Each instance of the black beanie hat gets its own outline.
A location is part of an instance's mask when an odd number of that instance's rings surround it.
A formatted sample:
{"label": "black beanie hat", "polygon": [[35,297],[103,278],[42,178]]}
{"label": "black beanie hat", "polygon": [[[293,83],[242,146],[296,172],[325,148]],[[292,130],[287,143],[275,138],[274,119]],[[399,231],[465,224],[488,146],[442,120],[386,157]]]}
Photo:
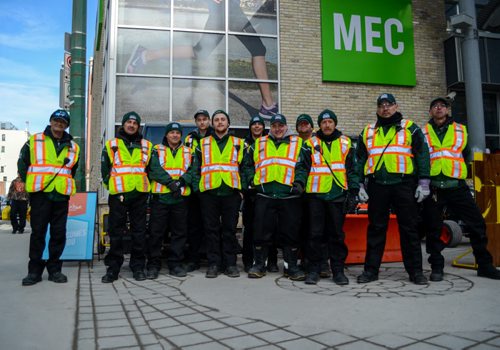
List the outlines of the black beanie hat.
{"label": "black beanie hat", "polygon": [[218,110],[216,110],[212,115],[212,121],[213,123],[213,119],[215,115],[220,113],[225,115],[228,120],[228,124],[232,123],[230,122],[230,118],[229,116],[224,110],[220,109]]}
{"label": "black beanie hat", "polygon": [[250,128],[253,124],[257,123],[261,123],[265,128],[265,123],[263,118],[259,115],[255,115],[250,119],[249,126]]}
{"label": "black beanie hat", "polygon": [[67,124],[68,127],[70,124],[70,115],[66,110],[62,109],[58,109],[51,114],[49,121],[53,120],[54,119],[60,119],[64,120]]}
{"label": "black beanie hat", "polygon": [[338,122],[336,114],[332,111],[328,109],[324,109],[318,116],[318,120],[317,121],[319,127],[321,123],[321,122],[326,119],[332,119],[334,122],[336,126]]}
{"label": "black beanie hat", "polygon": [[176,130],[180,132],[182,136],[182,129],[181,125],[177,122],[172,122],[168,124],[167,125],[165,130],[165,134],[167,134],[171,131]]}
{"label": "black beanie hat", "polygon": [[312,126],[310,127],[314,128],[313,122],[311,116],[307,114],[302,114],[298,116],[296,122],[296,129],[298,129],[299,124],[303,121],[309,122],[308,123]]}
{"label": "black beanie hat", "polygon": [[132,120],[136,120],[139,125],[141,124],[141,117],[134,111],[132,111],[125,114],[122,119],[122,127],[125,123],[125,122],[132,119]]}

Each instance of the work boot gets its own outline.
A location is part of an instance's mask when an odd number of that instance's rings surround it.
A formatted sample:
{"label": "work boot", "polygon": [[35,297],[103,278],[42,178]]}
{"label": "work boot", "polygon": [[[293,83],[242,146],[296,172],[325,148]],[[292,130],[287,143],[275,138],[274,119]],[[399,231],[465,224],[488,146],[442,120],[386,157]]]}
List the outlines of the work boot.
{"label": "work boot", "polygon": [[444,272],[442,267],[432,267],[431,273],[429,277],[429,280],[433,282],[436,282],[443,281],[444,276]]}
{"label": "work boot", "polygon": [[157,267],[148,267],[146,273],[146,278],[149,279],[157,279],[159,276],[159,268]]}
{"label": "work boot", "polygon": [[316,272],[308,272],[305,277],[305,284],[315,285],[319,282],[320,278],[320,274],[319,274]]}
{"label": "work boot", "polygon": [[235,266],[231,266],[227,267],[224,273],[226,275],[229,277],[233,278],[240,277],[240,273],[238,267],[234,265]]}
{"label": "work boot", "polygon": [[170,276],[171,275],[172,275],[176,277],[185,277],[187,276],[187,272],[185,268],[182,266],[176,266],[169,269]]}
{"label": "work boot", "polygon": [[416,272],[413,274],[409,276],[409,280],[415,284],[418,285],[424,285],[428,284],[428,281],[421,271],[420,272]]}
{"label": "work boot", "polygon": [[24,286],[28,286],[33,285],[41,281],[42,281],[42,279],[41,275],[34,273],[28,273],[28,274],[24,279],[23,277],[22,284]]}
{"label": "work boot", "polygon": [[62,273],[63,272],[57,271],[56,272],[49,274],[48,280],[57,283],[66,283],[67,281],[67,276]]}
{"label": "work boot", "polygon": [[137,281],[142,281],[146,280],[146,276],[143,270],[137,270],[133,272],[133,278]]}
{"label": "work boot", "polygon": [[357,277],[357,283],[363,284],[361,283],[367,283],[372,282],[378,280],[378,274],[373,273],[368,271],[363,271],[362,274]]}
{"label": "work boot", "polygon": [[268,246],[255,246],[254,251],[254,263],[248,272],[248,278],[261,278],[266,275],[266,269],[265,265],[267,258],[268,250]]}
{"label": "work boot", "polygon": [[113,271],[110,269],[108,269],[105,275],[102,277],[101,282],[104,283],[111,283],[118,279],[118,273]]}
{"label": "work boot", "polygon": [[349,283],[349,281],[347,277],[345,276],[343,267],[342,269],[338,268],[340,269],[334,269],[333,271],[333,275],[332,279],[335,284],[340,285],[348,285]]}
{"label": "work boot", "polygon": [[303,271],[299,268],[297,264],[298,256],[298,248],[284,247],[283,251],[284,259],[284,276],[289,278],[290,280],[297,281],[305,281],[305,275]]}
{"label": "work boot", "polygon": [[477,270],[477,275],[480,277],[484,277],[492,279],[499,280],[500,278],[500,270],[497,270],[492,264],[489,264],[485,265],[480,265]]}
{"label": "work boot", "polygon": [[209,266],[206,272],[205,278],[215,278],[218,276],[219,270],[218,266],[216,265],[212,265],[210,266]]}

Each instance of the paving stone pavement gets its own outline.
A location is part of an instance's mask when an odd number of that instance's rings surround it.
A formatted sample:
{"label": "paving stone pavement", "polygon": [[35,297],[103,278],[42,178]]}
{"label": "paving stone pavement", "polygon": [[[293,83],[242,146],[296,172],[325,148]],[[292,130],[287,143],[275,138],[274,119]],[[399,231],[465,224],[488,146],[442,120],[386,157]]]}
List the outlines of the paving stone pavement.
{"label": "paving stone pavement", "polygon": [[[97,262],[92,268],[82,263],[79,273],[76,342],[76,349],[280,349],[500,349],[500,319],[494,320],[488,329],[466,331],[426,332],[415,331],[409,332],[389,331],[376,335],[354,331],[350,333],[336,329],[310,327],[305,323],[284,323],[263,318],[259,319],[228,312],[212,306],[209,299],[199,302],[198,296],[190,297],[190,290],[211,287],[212,282],[204,278],[204,271],[196,271],[183,278],[178,278],[168,275],[164,269],[157,280],[135,281],[126,267],[122,269],[121,278],[112,284],[102,284],[99,279],[106,272],[102,262]],[[396,303],[401,299],[432,298],[449,298],[455,295],[462,295],[474,288],[474,281],[452,273],[447,273],[443,282],[420,286],[409,282],[403,268],[396,263],[381,269],[379,281],[367,284],[356,284],[353,279],[362,271],[360,266],[349,267],[347,273],[352,283],[344,287],[337,286],[329,280],[323,280],[316,286],[308,286],[301,282],[293,282],[277,274],[265,276],[276,294],[280,289],[300,294],[303,299],[314,293],[329,303],[340,303],[348,298],[357,300],[376,299]],[[226,296],[227,304],[251,302],[238,294],[239,289],[248,283],[246,276],[230,280],[225,276],[219,276],[219,282],[234,283],[234,288]],[[265,303],[256,303],[252,307],[266,307]],[[263,283],[259,279],[250,283]],[[306,309],[303,317],[308,317]]]}

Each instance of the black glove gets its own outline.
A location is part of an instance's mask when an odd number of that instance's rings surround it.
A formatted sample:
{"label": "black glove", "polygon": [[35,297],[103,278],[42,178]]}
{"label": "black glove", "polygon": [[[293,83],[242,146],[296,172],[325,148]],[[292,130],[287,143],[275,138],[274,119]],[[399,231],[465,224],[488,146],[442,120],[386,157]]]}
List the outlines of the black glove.
{"label": "black glove", "polygon": [[292,185],[291,193],[295,195],[300,195],[304,192],[304,188],[303,187],[300,183],[296,182],[295,181]]}
{"label": "black glove", "polygon": [[349,191],[344,202],[344,209],[343,207],[344,214],[356,212],[355,211],[359,202],[359,199],[357,195],[354,191]]}
{"label": "black glove", "polygon": [[167,186],[172,193],[174,193],[178,191],[180,191],[180,189],[182,186],[182,184],[180,180],[175,180],[168,184]]}

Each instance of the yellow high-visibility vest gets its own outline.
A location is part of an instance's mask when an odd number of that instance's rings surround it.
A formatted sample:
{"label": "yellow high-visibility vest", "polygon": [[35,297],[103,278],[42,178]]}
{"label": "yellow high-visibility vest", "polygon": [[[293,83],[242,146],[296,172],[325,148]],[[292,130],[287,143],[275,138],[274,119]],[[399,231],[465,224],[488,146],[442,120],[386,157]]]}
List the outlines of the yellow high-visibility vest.
{"label": "yellow high-visibility vest", "polygon": [[191,149],[191,153],[194,153],[199,144],[199,141],[190,134],[186,136],[184,140],[184,145]]}
{"label": "yellow high-visibility vest", "polygon": [[43,133],[38,133],[31,136],[29,141],[30,145],[30,160],[31,164],[27,171],[26,184],[26,190],[31,193],[40,191],[49,192],[55,191],[64,195],[73,195],[76,191],[76,185],[72,175],[72,169],[79,159],[80,148],[75,142],[71,141],[71,147],[66,146],[58,156],[52,139]]}
{"label": "yellow high-visibility vest", "polygon": [[[312,162],[306,186],[306,193],[327,193],[331,191],[333,183],[345,190],[347,187],[347,179],[345,163],[351,146],[351,140],[343,134],[329,145],[315,136],[305,142],[311,147],[311,158]],[[321,153],[315,149],[320,147]],[[335,175],[336,181],[333,178]]]}
{"label": "yellow high-visibility vest", "polygon": [[201,140],[201,152],[202,156],[201,167],[201,177],[199,187],[201,192],[218,188],[224,183],[228,186],[235,189],[241,189],[241,181],[239,171],[239,165],[242,161],[244,148],[243,140],[233,136],[229,136],[226,144],[222,152],[220,151],[216,141],[212,135]]}
{"label": "yellow high-visibility vest", "polygon": [[146,167],[150,161],[152,149],[152,143],[145,139],[141,139],[141,148],[134,148],[131,155],[123,140],[116,138],[106,141],[107,153],[111,163],[110,177],[107,188],[111,194],[125,193],[136,190],[139,192],[150,192],[150,183],[146,171]]}
{"label": "yellow high-visibility vest", "polygon": [[[412,136],[409,128],[414,122],[402,119],[401,123],[401,129],[396,133],[396,126],[392,126],[385,135],[382,127],[376,127],[375,124],[369,124],[363,131],[363,140],[367,149],[368,154],[368,158],[365,164],[364,173],[366,175],[375,173],[384,164],[388,173],[412,174],[414,169],[412,159],[413,157],[411,143],[412,145]],[[379,162],[380,157],[383,152],[382,158]],[[386,147],[390,140],[390,144]]]}
{"label": "yellow high-visibility vest", "polygon": [[[183,146],[179,148],[174,156],[170,148],[162,144],[160,144],[153,147],[157,150],[160,166],[175,180],[179,179],[188,169],[191,163],[192,154],[190,148]],[[170,193],[171,191],[167,186],[155,181],[151,181],[151,193]],[[182,196],[188,196],[191,192],[190,186],[184,186],[180,188]]]}
{"label": "yellow high-visibility vest", "polygon": [[260,137],[255,142],[253,155],[255,167],[254,184],[258,185],[275,181],[282,184],[291,186],[295,178],[295,167],[298,160],[303,141],[299,136],[292,135],[289,143],[281,143],[277,148],[272,140],[267,136]]}
{"label": "yellow high-visibility vest", "polygon": [[433,127],[428,124],[424,127],[424,133],[429,149],[431,166],[430,175],[435,177],[441,173],[446,176],[458,179],[465,179],[467,176],[467,167],[462,152],[466,146],[467,142],[467,130],[465,126],[454,121],[448,128],[442,142],[440,141],[433,128]]}

